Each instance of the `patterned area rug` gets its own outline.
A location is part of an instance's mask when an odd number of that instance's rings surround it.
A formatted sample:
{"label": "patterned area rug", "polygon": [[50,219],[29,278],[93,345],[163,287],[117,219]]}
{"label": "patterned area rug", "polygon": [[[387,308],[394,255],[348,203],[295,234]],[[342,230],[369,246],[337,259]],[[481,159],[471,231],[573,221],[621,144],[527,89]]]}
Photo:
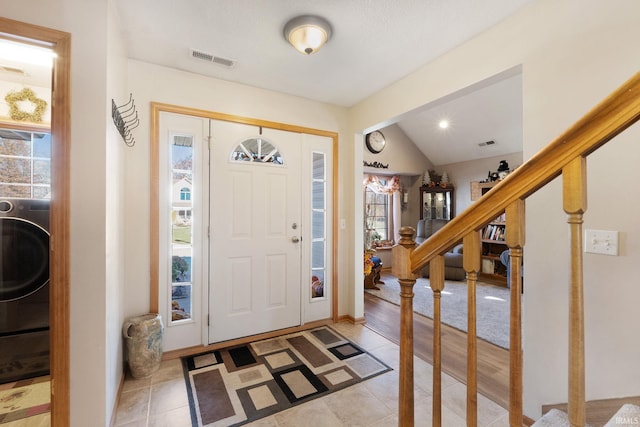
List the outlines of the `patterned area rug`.
{"label": "patterned area rug", "polygon": [[291,407],[345,388],[388,371],[389,367],[329,327],[319,328],[183,358],[183,364],[189,397],[193,426],[235,426],[248,423]]}
{"label": "patterned area rug", "polygon": [[0,424],[7,423],[47,412],[50,410],[50,380],[49,376],[44,376],[35,378],[8,383],[0,384]]}

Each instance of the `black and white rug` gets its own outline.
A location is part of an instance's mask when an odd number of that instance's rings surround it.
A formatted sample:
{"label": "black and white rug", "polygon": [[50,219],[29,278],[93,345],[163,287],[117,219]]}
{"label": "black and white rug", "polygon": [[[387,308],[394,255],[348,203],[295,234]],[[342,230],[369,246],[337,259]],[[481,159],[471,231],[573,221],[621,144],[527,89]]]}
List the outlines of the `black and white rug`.
{"label": "black and white rug", "polygon": [[193,426],[204,427],[240,425],[268,416],[291,407],[345,388],[391,370],[388,366],[328,326],[315,329],[186,357],[182,359],[189,398]]}
{"label": "black and white rug", "polygon": [[[476,329],[478,337],[506,349],[509,349],[510,295],[510,289],[481,282],[477,282],[476,289]],[[463,281],[447,281],[441,295],[441,319],[443,323],[465,332],[467,331],[467,284]],[[414,311],[428,317],[433,318],[433,295],[428,278],[418,278],[414,287],[414,298],[413,305]],[[379,290],[366,289],[365,291],[399,306],[400,300],[400,285],[394,276],[387,274],[382,276],[385,285],[377,285]]]}

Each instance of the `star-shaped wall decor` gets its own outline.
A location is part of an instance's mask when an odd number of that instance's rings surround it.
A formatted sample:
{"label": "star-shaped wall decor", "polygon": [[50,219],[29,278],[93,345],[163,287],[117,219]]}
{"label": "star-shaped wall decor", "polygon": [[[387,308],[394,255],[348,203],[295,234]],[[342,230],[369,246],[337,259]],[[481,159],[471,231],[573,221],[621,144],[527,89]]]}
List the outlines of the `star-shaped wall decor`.
{"label": "star-shaped wall decor", "polygon": [[[37,97],[31,88],[25,88],[19,92],[11,92],[4,97],[9,106],[11,112],[9,112],[11,119],[18,121],[42,122],[42,117],[47,105],[46,101]],[[31,103],[35,106],[33,112],[25,111],[21,110],[19,103],[21,101],[27,101]]]}

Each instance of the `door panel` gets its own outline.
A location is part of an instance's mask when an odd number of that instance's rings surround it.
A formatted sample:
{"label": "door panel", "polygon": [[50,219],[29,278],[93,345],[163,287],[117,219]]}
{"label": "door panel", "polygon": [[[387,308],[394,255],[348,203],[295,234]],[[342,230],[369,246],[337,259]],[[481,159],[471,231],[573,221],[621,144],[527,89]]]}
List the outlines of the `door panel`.
{"label": "door panel", "polygon": [[[259,137],[257,127],[213,120],[211,124],[210,185],[210,272],[209,279],[210,299],[209,303],[211,320],[209,331],[209,342],[216,342],[299,325],[301,321],[300,278],[300,243],[292,241],[293,236],[299,240],[301,219],[300,184],[300,134],[266,129]],[[237,145],[250,138],[256,139],[259,155],[266,155],[260,148],[266,140],[277,148],[284,159],[284,164],[230,160]]]}

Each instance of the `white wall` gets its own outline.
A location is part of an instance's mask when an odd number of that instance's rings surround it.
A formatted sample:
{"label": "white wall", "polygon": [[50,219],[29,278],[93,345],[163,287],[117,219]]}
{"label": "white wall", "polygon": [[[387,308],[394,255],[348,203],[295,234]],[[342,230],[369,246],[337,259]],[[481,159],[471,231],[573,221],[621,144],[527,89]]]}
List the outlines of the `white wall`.
{"label": "white wall", "polygon": [[432,163],[416,146],[398,126],[396,124],[380,129],[385,136],[386,144],[384,149],[381,153],[375,154],[370,152],[362,141],[363,160],[369,163],[378,162],[388,166],[388,168],[382,168],[364,167],[364,172],[372,174],[391,174],[414,175],[422,175],[425,170],[432,167]]}
{"label": "white wall", "polygon": [[419,188],[422,183],[422,177],[425,171],[433,168],[433,164],[416,146],[398,125],[394,124],[381,129],[386,138],[386,145],[383,151],[377,154],[371,153],[366,147],[363,139],[362,144],[363,160],[369,163],[378,162],[389,166],[385,168],[363,167],[364,174],[383,175],[400,175],[402,187],[409,193],[409,202],[401,212],[401,226],[411,226],[415,228],[420,215],[419,198]]}
{"label": "white wall", "polygon": [[123,351],[122,326],[124,319],[124,302],[127,297],[129,285],[126,280],[125,271],[126,267],[125,250],[129,238],[125,235],[125,226],[127,211],[124,199],[126,193],[125,170],[125,159],[130,148],[126,146],[122,138],[113,124],[111,116],[111,100],[115,99],[116,105],[121,105],[128,100],[126,77],[127,69],[126,48],[120,34],[117,16],[112,2],[110,2],[108,12],[107,45],[107,93],[105,109],[107,113],[106,142],[106,189],[105,193],[106,223],[105,233],[106,237],[105,271],[106,277],[106,310],[105,314],[106,340],[105,362],[106,368],[106,398],[105,407],[107,423],[111,416],[116,400],[119,386],[123,373]]}
{"label": "white wall", "polygon": [[[116,179],[120,162],[119,156],[110,146],[118,141],[111,136],[110,99],[107,95],[107,31],[108,1],[62,0],[26,0],[2,4],[2,13],[4,17],[69,32],[72,36],[71,57],[71,156],[69,168],[71,173],[70,288],[70,352],[71,426],[108,426],[121,368],[119,352],[121,337],[113,330],[121,321],[118,282],[119,272],[107,272],[107,268],[121,268],[120,255],[115,253],[123,245],[118,231],[120,218],[117,208],[107,208],[107,204],[119,198],[119,184],[106,181]],[[115,91],[118,78],[114,77],[110,88]]]}
{"label": "white wall", "polygon": [[[129,89],[135,96],[141,119],[140,127],[135,132],[137,142],[135,147],[127,153],[126,181],[127,185],[126,205],[129,213],[126,227],[127,243],[126,251],[127,267],[126,280],[129,285],[124,310],[127,316],[146,312],[149,308],[149,187],[149,158],[150,102],[158,102],[241,116],[249,117],[337,132],[345,132],[346,109],[274,92],[202,76],[129,59]],[[347,256],[340,256],[338,265],[340,289],[339,296],[341,302],[340,313],[346,314],[349,302],[346,274]],[[339,253],[344,254],[343,249],[349,243],[342,232],[339,241]],[[345,197],[344,188],[340,185],[338,197]],[[340,217],[346,218],[341,212]]]}
{"label": "white wall", "polygon": [[[539,0],[498,25],[373,96],[350,110],[350,125],[355,133],[511,68],[523,65],[524,160],[528,158],[558,135],[640,68],[640,58],[636,51],[640,30],[636,20],[640,13],[640,3],[633,0],[617,0],[605,3],[597,0]],[[587,254],[584,261],[586,319],[587,399],[594,399],[640,394],[640,370],[636,367],[640,356],[640,341],[633,338],[638,328],[636,313],[640,290],[631,279],[640,253],[638,242],[640,226],[637,220],[640,203],[633,190],[640,179],[638,138],[640,129],[632,129],[619,136],[602,150],[589,157],[589,190],[590,208],[585,217],[585,227],[622,230],[622,256],[610,257]],[[542,403],[567,402],[567,255],[557,248],[568,247],[566,218],[561,205],[560,181],[556,180],[549,186],[527,200],[527,245],[525,249],[524,344],[525,414],[537,419]],[[613,186],[611,179],[614,170],[617,175]],[[354,175],[362,173],[355,164]]]}

